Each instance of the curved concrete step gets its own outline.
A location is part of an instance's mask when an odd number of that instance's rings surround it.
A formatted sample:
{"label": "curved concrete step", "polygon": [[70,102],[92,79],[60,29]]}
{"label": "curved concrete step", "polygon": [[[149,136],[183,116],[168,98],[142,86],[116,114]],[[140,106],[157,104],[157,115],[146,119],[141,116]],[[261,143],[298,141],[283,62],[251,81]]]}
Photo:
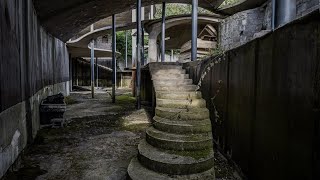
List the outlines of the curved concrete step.
{"label": "curved concrete step", "polygon": [[160,117],[166,119],[180,121],[178,120],[186,121],[193,120],[199,120],[210,119],[209,112],[209,110],[205,108],[198,108],[182,109],[168,108],[160,107],[156,107],[155,114]]}
{"label": "curved concrete step", "polygon": [[180,69],[180,68],[178,69],[157,69],[153,71],[152,72],[153,75],[160,75],[175,74],[186,74],[186,70],[184,69]]}
{"label": "curved concrete step", "polygon": [[153,84],[156,86],[169,86],[184,85],[192,85],[193,83],[192,79],[169,79],[165,80],[161,80],[153,81]]}
{"label": "curved concrete step", "polygon": [[137,158],[133,158],[130,163],[129,167],[128,168],[128,174],[132,180],[214,180],[215,178],[215,172],[213,167],[209,170],[201,173],[188,175],[169,175],[156,172],[148,169],[141,165]]}
{"label": "curved concrete step", "polygon": [[152,80],[159,80],[174,79],[189,79],[189,74],[162,74],[164,75],[151,74],[152,76]]}
{"label": "curved concrete step", "polygon": [[154,120],[153,125],[158,130],[170,133],[176,133],[181,134],[181,133],[185,134],[190,133],[188,134],[199,133],[210,133],[211,131],[211,123],[210,119],[207,119],[199,121],[175,121],[162,118],[156,116],[152,119]]}
{"label": "curved concrete step", "polygon": [[149,144],[144,140],[139,143],[138,149],[139,153],[138,157],[139,161],[143,166],[160,173],[164,173],[168,174],[177,175],[191,174],[203,172],[208,170],[212,168],[214,163],[214,155],[212,147],[210,148],[198,151],[174,151],[164,150],[156,148]]}
{"label": "curved concrete step", "polygon": [[210,131],[210,133],[198,134],[174,134],[161,131],[158,130],[153,127],[151,127],[146,130],[146,139],[148,143],[156,147],[164,149],[173,150],[181,150],[179,151],[188,150],[196,150],[207,149],[213,146],[212,143],[212,135]]}
{"label": "curved concrete step", "polygon": [[206,101],[203,99],[196,99],[184,100],[166,99],[156,99],[157,106],[159,107],[176,108],[185,108],[189,107],[194,108],[205,108],[206,106]]}
{"label": "curved concrete step", "polygon": [[180,85],[178,86],[154,86],[156,92],[157,91],[195,91],[197,87],[196,85]]}
{"label": "curved concrete step", "polygon": [[182,66],[181,65],[165,64],[154,63],[150,63],[149,65],[149,69],[152,71],[158,70],[161,69],[182,69]]}
{"label": "curved concrete step", "polygon": [[177,92],[171,91],[172,92],[164,91],[157,91],[156,93],[156,97],[160,99],[179,99],[183,100],[192,99],[201,99],[202,97],[202,93],[199,91],[192,91],[188,92],[178,91]]}

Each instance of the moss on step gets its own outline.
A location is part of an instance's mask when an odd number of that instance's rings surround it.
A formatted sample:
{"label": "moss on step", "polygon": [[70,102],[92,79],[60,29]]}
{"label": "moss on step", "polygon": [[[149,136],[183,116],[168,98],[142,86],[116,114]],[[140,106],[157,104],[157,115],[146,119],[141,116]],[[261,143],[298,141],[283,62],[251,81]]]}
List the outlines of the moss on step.
{"label": "moss on step", "polygon": [[197,160],[204,158],[207,158],[212,153],[212,149],[202,149],[204,150],[192,151],[168,151],[168,153],[178,155],[180,156],[191,157]]}

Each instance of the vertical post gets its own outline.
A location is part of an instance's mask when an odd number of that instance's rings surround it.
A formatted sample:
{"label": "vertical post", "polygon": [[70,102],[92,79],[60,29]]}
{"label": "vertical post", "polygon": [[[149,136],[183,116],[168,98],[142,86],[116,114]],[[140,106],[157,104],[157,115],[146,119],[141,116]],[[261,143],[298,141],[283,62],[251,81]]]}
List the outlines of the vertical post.
{"label": "vertical post", "polygon": [[78,63],[78,59],[75,59],[76,75],[76,86],[79,86],[79,81],[78,72],[79,74],[78,68],[79,70]]}
{"label": "vertical post", "polygon": [[115,103],[115,99],[116,83],[116,29],[115,25],[116,25],[115,19],[115,15],[113,13],[112,18],[112,67],[113,71],[112,76],[112,103]]}
{"label": "vertical post", "polygon": [[94,80],[95,80],[94,77],[94,40],[92,40],[91,45],[91,86],[92,98],[94,98],[94,83],[95,85]]}
{"label": "vertical post", "polygon": [[192,0],[192,42],[191,57],[191,61],[197,60],[197,45],[198,23],[198,0]]}
{"label": "vertical post", "polygon": [[170,61],[173,62],[173,50],[171,50],[171,57]]}
{"label": "vertical post", "polygon": [[97,89],[99,86],[99,70],[98,61],[98,57],[96,57],[96,83]]}
{"label": "vertical post", "polygon": [[141,68],[140,70],[141,66],[141,28],[141,0],[137,0],[136,20],[137,26],[137,38],[136,43],[137,47],[136,56],[137,57],[136,60],[137,64],[136,69],[136,107],[137,109],[141,109]]}
{"label": "vertical post", "polygon": [[142,50],[141,63],[144,67],[145,63],[145,53],[144,46],[145,42],[144,37],[144,28],[142,28]]}
{"label": "vertical post", "polygon": [[128,33],[126,29],[125,34],[125,67],[128,68]]}
{"label": "vertical post", "polygon": [[165,62],[165,19],[166,21],[165,17],[166,9],[166,4],[164,1],[162,4],[162,30],[161,45],[161,62]]}
{"label": "vertical post", "polygon": [[276,11],[276,2],[275,1],[277,0],[272,0],[272,30],[276,29],[275,28],[275,21],[276,13],[275,15]]}
{"label": "vertical post", "polygon": [[70,83],[69,81],[70,85],[70,92],[74,91],[73,90],[73,73],[74,75],[73,70],[73,65],[74,65],[71,53],[69,53],[69,71]]}

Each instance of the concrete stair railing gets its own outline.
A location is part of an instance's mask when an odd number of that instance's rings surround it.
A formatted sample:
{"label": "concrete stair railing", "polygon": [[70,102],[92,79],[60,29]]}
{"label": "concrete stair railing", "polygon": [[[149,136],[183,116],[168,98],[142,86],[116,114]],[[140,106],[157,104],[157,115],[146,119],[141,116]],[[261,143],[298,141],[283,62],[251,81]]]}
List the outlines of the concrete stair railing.
{"label": "concrete stair railing", "polygon": [[202,97],[201,92],[197,92],[196,88],[186,71],[182,69],[182,66],[170,63],[150,63],[149,68],[155,89],[157,106],[155,112],[153,126],[146,130],[146,139],[141,142],[138,147],[139,152],[138,157],[132,160],[128,168],[128,173],[131,179],[136,180],[171,180],[175,179],[188,180],[215,180],[214,163],[214,155],[213,151],[211,122],[209,116],[209,112],[206,106],[206,102]]}

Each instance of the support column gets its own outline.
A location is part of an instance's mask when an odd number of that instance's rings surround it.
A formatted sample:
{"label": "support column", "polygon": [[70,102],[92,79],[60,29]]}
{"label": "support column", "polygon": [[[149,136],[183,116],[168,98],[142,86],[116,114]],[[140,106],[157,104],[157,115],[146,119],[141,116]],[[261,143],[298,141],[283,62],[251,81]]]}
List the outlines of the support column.
{"label": "support column", "polygon": [[149,38],[148,47],[149,45],[148,52],[148,61],[151,62],[157,62],[158,60],[158,52],[157,37],[157,33],[154,33],[154,31],[151,31],[149,34]]}
{"label": "support column", "polygon": [[98,89],[99,85],[99,70],[98,61],[98,57],[96,57],[96,86]]}
{"label": "support column", "polygon": [[197,46],[198,26],[198,0],[192,0],[192,40],[191,57],[191,61],[193,61],[197,60]]}
{"label": "support column", "polygon": [[136,107],[137,109],[141,109],[141,68],[141,52],[142,54],[141,45],[141,7],[141,0],[137,0],[137,7],[136,11],[137,15],[136,14],[137,32],[137,38],[136,45],[137,43],[136,60],[137,64],[136,69]]}
{"label": "support column", "polygon": [[275,1],[275,20],[275,24],[276,28],[289,22],[295,19],[296,17],[296,9],[297,5],[296,0],[278,0],[280,1]]}
{"label": "support column", "polygon": [[161,62],[165,62],[165,18],[166,8],[166,4],[164,1],[162,4],[162,30],[161,45]]}
{"label": "support column", "polygon": [[171,57],[170,61],[173,62],[173,50],[171,50]]}
{"label": "support column", "polygon": [[94,98],[94,83],[95,85],[94,80],[95,82],[94,75],[94,63],[95,65],[94,60],[94,40],[92,40],[91,45],[91,86],[92,98]]}
{"label": "support column", "polygon": [[115,101],[116,82],[116,29],[115,25],[116,25],[115,19],[115,15],[112,15],[112,67],[113,71],[112,76],[112,103],[115,103],[116,99]]}
{"label": "support column", "polygon": [[143,67],[145,64],[145,57],[144,59],[145,55],[145,51],[144,47],[145,49],[144,44],[145,44],[144,37],[144,28],[142,28],[142,36],[141,34],[142,38],[142,50],[141,63]]}
{"label": "support column", "polygon": [[125,67],[128,68],[128,33],[126,29],[125,34],[125,44],[126,42],[125,47]]}

